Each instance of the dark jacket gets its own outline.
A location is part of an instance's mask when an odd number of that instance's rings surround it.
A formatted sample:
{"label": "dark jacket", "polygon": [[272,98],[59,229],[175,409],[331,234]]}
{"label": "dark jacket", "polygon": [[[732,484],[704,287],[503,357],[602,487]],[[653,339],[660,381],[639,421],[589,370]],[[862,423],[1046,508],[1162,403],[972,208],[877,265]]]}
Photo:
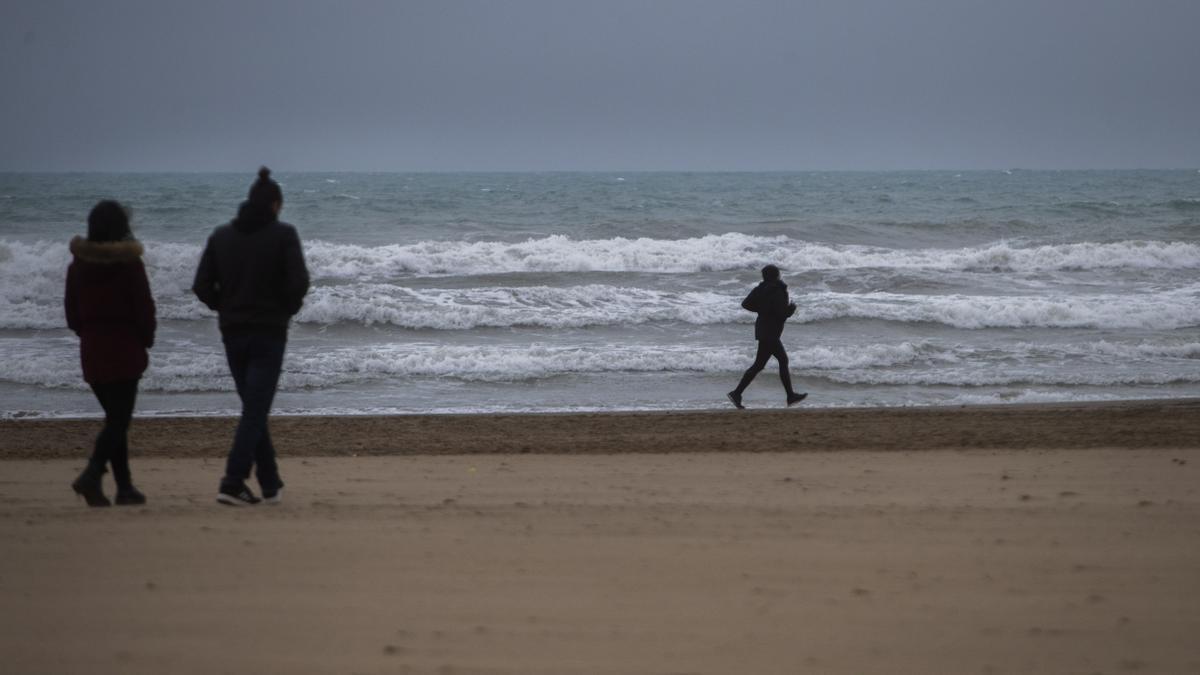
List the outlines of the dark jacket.
{"label": "dark jacket", "polygon": [[209,238],[196,273],[192,290],[201,301],[219,314],[219,325],[223,334],[265,334],[286,338],[289,319],[299,311],[309,286],[309,278],[298,234],[293,226],[278,221],[270,205],[245,201],[233,222],[216,228]]}
{"label": "dark jacket", "polygon": [[778,280],[762,282],[752,290],[742,303],[743,308],[758,314],[755,324],[755,340],[779,339],[783,331],[785,320],[794,314],[796,306],[790,305],[786,284]]}
{"label": "dark jacket", "polygon": [[80,354],[84,380],[91,384],[104,384],[139,379],[148,366],[147,350],[153,346],[156,327],[156,311],[142,259],[143,246],[135,240],[111,242],[91,242],[82,237],[76,237],[69,243],[74,259],[68,267],[64,303],[67,326],[80,337]]}

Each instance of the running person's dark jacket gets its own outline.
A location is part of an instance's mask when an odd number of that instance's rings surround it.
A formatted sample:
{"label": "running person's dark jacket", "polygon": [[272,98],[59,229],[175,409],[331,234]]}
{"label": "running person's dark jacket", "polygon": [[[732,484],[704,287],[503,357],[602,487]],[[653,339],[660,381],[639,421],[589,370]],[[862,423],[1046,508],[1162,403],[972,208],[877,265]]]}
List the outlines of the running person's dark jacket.
{"label": "running person's dark jacket", "polygon": [[776,340],[780,338],[784,328],[785,321],[795,313],[795,307],[790,305],[786,284],[778,280],[762,282],[752,290],[742,303],[743,308],[758,314],[755,324],[755,340]]}
{"label": "running person's dark jacket", "polygon": [[278,220],[269,204],[248,201],[242,204],[237,217],[231,223],[216,228],[209,238],[196,273],[192,290],[205,305],[218,312],[220,330],[226,335],[260,333],[286,338],[288,322],[300,309],[309,287],[309,278],[298,235],[294,227]]}

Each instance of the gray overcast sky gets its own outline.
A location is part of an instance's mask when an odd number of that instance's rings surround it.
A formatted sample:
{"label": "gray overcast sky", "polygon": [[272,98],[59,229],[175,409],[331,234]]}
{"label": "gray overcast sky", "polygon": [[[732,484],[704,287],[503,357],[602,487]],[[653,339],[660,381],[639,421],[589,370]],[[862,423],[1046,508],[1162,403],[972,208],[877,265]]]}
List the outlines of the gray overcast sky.
{"label": "gray overcast sky", "polygon": [[245,170],[264,162],[281,170],[506,170],[1026,168],[1196,167],[1200,161],[1200,0],[900,0],[623,2],[615,1],[480,2],[144,1],[3,0],[0,17],[0,170]]}

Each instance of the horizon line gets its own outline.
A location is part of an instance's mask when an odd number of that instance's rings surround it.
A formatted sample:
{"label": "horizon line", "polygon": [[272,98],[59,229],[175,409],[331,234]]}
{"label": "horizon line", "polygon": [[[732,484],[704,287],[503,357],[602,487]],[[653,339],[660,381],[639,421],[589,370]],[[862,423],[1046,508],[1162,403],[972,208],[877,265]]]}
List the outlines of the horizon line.
{"label": "horizon line", "polygon": [[[1200,166],[1180,167],[1055,167],[1030,168],[1014,166],[1002,168],[891,168],[870,169],[864,168],[810,169],[294,169],[271,169],[273,175],[288,174],[661,174],[668,173],[717,174],[848,173],[949,173],[1076,172],[1154,171],[1200,171]],[[122,174],[131,175],[154,174],[230,174],[255,173],[257,169],[31,169],[12,169],[0,168],[0,174],[42,174],[46,175],[93,174],[103,175]]]}

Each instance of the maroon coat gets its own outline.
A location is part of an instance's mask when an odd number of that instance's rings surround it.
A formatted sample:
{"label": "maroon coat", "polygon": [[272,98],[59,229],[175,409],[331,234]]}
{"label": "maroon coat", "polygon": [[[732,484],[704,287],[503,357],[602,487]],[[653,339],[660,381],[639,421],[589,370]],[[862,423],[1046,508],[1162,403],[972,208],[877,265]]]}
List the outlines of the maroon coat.
{"label": "maroon coat", "polygon": [[81,237],[75,237],[69,246],[74,259],[68,268],[65,297],[65,310],[68,327],[80,336],[80,350],[84,380],[90,384],[101,384],[139,379],[148,364],[147,349],[153,346],[156,324],[156,311],[141,255],[144,249],[139,242],[132,240],[113,242],[91,242]]}

